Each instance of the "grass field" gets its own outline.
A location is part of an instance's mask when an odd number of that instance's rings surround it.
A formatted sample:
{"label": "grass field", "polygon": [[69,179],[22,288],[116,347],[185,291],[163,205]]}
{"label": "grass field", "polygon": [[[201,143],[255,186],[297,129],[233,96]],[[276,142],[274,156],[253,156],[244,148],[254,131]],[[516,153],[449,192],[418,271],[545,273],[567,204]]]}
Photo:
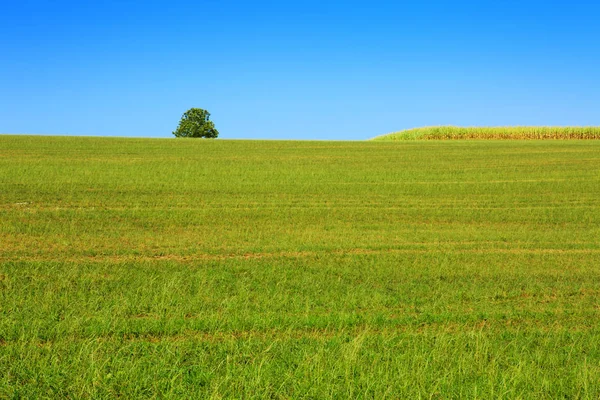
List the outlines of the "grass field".
{"label": "grass field", "polygon": [[0,398],[166,398],[600,398],[600,141],[487,141],[323,142],[231,141],[0,136]]}
{"label": "grass field", "polygon": [[534,140],[541,139],[550,140],[600,139],[600,127],[589,126],[587,127],[567,127],[537,126],[521,127],[517,126],[497,127],[467,127],[445,126],[433,126],[406,130],[376,137],[374,140],[383,141],[408,140],[446,140],[469,139],[477,140],[482,139],[507,140]]}

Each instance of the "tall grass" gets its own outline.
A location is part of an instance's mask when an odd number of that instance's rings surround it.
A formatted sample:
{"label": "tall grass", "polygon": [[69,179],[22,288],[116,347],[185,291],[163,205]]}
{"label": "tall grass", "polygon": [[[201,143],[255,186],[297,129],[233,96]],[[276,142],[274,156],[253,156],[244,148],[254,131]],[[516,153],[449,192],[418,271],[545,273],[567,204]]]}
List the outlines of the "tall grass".
{"label": "tall grass", "polygon": [[522,127],[518,126],[502,127],[465,127],[443,126],[409,129],[377,137],[373,140],[389,141],[398,140],[441,140],[474,139],[529,140],[548,139],[561,140],[570,139],[600,139],[600,127],[545,127],[541,126],[537,127],[528,126]]}
{"label": "tall grass", "polygon": [[275,142],[0,136],[0,398],[317,398],[491,398],[600,398],[600,141]]}

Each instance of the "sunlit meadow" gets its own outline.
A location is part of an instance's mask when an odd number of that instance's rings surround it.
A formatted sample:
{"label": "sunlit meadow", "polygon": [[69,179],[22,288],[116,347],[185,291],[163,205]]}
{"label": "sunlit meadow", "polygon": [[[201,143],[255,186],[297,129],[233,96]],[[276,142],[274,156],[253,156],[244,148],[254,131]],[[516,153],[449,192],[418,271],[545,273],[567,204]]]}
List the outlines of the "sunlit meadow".
{"label": "sunlit meadow", "polygon": [[600,398],[600,141],[385,141],[345,142],[251,141],[0,136],[0,398],[391,398]]}

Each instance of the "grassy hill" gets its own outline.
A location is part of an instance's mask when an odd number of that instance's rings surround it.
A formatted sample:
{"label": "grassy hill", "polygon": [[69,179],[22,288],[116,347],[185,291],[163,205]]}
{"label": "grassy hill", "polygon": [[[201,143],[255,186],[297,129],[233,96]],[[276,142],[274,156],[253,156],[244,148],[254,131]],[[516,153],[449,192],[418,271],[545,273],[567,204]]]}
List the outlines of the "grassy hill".
{"label": "grassy hill", "polygon": [[0,136],[0,398],[72,397],[281,398],[520,398],[599,398],[600,389],[600,141],[558,141],[300,142]]}
{"label": "grassy hill", "polygon": [[503,127],[465,127],[443,126],[410,129],[376,137],[372,140],[388,141],[401,140],[445,140],[468,139],[493,139],[497,140],[516,139],[526,140],[547,139],[600,139],[600,127],[521,127],[517,126]]}

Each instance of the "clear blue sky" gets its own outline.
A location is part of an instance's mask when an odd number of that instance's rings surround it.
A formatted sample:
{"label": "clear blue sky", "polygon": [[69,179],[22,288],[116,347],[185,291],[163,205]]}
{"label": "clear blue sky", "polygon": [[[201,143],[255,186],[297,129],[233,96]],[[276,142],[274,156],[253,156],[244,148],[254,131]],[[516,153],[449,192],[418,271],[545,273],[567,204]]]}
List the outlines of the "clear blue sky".
{"label": "clear blue sky", "polygon": [[0,133],[20,133],[171,137],[182,113],[193,106],[208,109],[223,138],[308,139],[364,139],[397,130],[424,125],[600,125],[600,6],[597,1],[316,1],[124,1],[3,1],[0,13]]}

